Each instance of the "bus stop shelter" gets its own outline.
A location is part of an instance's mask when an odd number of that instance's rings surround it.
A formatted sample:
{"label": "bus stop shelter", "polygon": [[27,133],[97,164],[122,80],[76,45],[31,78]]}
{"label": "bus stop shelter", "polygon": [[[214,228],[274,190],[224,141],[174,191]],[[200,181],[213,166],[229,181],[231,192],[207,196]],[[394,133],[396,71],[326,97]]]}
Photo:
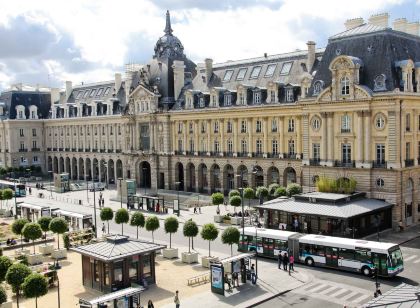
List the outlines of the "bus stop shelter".
{"label": "bus stop shelter", "polygon": [[136,195],[135,197],[138,205],[138,209],[141,209],[153,212],[158,212],[165,213],[165,209],[164,198],[160,196],[159,196],[158,196]]}
{"label": "bus stop shelter", "polygon": [[140,304],[140,293],[146,290],[142,287],[129,287],[121,290],[100,296],[91,300],[79,299],[79,307],[84,308],[115,308],[122,307],[133,308],[138,307],[137,304]]}
{"label": "bus stop shelter", "polygon": [[[230,291],[232,283],[236,275],[239,282],[239,277],[242,284],[246,284],[247,280],[251,280],[254,285],[256,283],[257,271],[257,257],[256,252],[246,252],[248,253],[243,253],[230,257],[216,261],[211,263],[210,267],[211,283],[211,291],[218,294],[225,295],[225,284],[227,284]],[[255,258],[255,267],[254,271],[251,270],[252,264],[251,258]]]}
{"label": "bus stop shelter", "polygon": [[69,227],[73,230],[78,230],[90,228],[92,227],[92,215],[88,214],[83,214],[75,212],[68,211],[60,209],[52,209],[51,212],[51,216],[54,217],[62,217],[69,223]]}
{"label": "bus stop shelter", "polygon": [[28,219],[29,221],[36,222],[40,217],[45,216],[49,216],[51,215],[51,211],[50,207],[46,206],[37,205],[26,203],[22,202],[24,203],[18,203],[17,206],[17,213],[20,217]]}

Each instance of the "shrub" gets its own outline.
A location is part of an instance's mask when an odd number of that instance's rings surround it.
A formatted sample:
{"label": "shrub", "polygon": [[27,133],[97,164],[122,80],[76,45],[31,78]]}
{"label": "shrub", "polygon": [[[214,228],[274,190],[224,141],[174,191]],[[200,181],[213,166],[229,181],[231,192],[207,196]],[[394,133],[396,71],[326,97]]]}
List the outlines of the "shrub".
{"label": "shrub", "polygon": [[37,223],[27,223],[22,230],[22,235],[23,233],[24,237],[30,240],[32,240],[33,244],[34,253],[35,255],[35,246],[34,241],[42,237],[42,231],[41,226]]}
{"label": "shrub", "polygon": [[43,216],[37,221],[41,228],[44,233],[45,239],[45,244],[47,238],[46,234],[49,230],[49,225],[52,219],[52,217],[48,216]]}
{"label": "shrub", "polygon": [[100,219],[107,222],[107,232],[109,235],[109,221],[113,219],[114,215],[113,211],[112,209],[108,207],[105,207],[101,209],[100,214]]}
{"label": "shrub", "polygon": [[151,231],[152,233],[152,241],[154,244],[154,231],[158,229],[160,226],[159,220],[158,217],[153,215],[154,216],[151,216],[147,217],[145,224],[145,227],[147,231]]}
{"label": "shrub", "polygon": [[63,241],[64,247],[68,250],[70,247],[70,238],[68,234],[66,233],[64,234],[63,235]]}
{"label": "shrub", "polygon": [[230,216],[226,214],[226,215],[223,216],[223,220],[231,220],[231,217]]}
{"label": "shrub", "polygon": [[3,286],[0,286],[0,305],[6,302],[7,302],[7,295],[6,291]]}
{"label": "shrub", "polygon": [[276,183],[273,183],[269,185],[268,188],[269,194],[270,196],[274,196],[275,192],[277,189],[278,187],[279,189],[280,185]]}
{"label": "shrub", "polygon": [[26,277],[30,275],[32,273],[31,269],[27,266],[21,263],[14,263],[16,264],[11,265],[8,270],[5,278],[7,283],[12,286],[12,291],[16,294],[17,306],[19,306],[19,297],[21,286],[23,283]]}
{"label": "shrub", "polygon": [[236,195],[235,195],[231,197],[229,201],[230,205],[234,206],[235,210],[236,213],[236,207],[241,205],[242,201],[241,197]]}
{"label": "shrub", "polygon": [[47,280],[42,274],[38,273],[31,273],[30,275],[26,277],[21,287],[22,287],[23,293],[26,298],[35,298],[36,305],[34,306],[38,307],[37,302],[38,297],[45,295],[48,291],[48,282]]}
{"label": "shrub", "polygon": [[232,248],[233,244],[237,244],[239,243],[240,235],[239,231],[237,228],[233,227],[229,227],[225,229],[222,234],[222,243],[230,245],[231,251],[231,255],[233,255],[233,253]]}
{"label": "shrub", "polygon": [[129,214],[127,210],[123,208],[121,208],[117,210],[115,214],[115,221],[117,224],[121,224],[122,228],[122,232],[121,235],[123,235],[123,225],[129,221]]}
{"label": "shrub", "polygon": [[259,186],[256,191],[256,195],[261,201],[261,199],[264,200],[267,196],[268,198],[269,192],[267,188],[263,186]]}
{"label": "shrub", "polygon": [[201,237],[205,240],[209,241],[209,257],[211,256],[210,247],[211,241],[213,241],[218,237],[219,231],[216,226],[212,223],[209,223],[204,225],[201,231]]}
{"label": "shrub", "polygon": [[212,204],[214,205],[218,205],[223,204],[224,200],[224,197],[222,193],[213,193],[211,196],[212,200]]}
{"label": "shrub", "polygon": [[2,282],[6,279],[5,278],[7,271],[9,268],[13,263],[9,258],[5,256],[1,256],[0,259],[0,282]]}
{"label": "shrub", "polygon": [[144,215],[140,212],[134,212],[131,217],[130,221],[130,225],[136,227],[136,232],[137,238],[138,240],[139,229],[140,227],[143,228],[145,224],[145,219]]}
{"label": "shrub", "polygon": [[234,196],[240,196],[240,192],[238,190],[234,189],[232,190],[230,190],[229,195],[229,199]]}
{"label": "shrub", "polygon": [[176,233],[179,227],[179,223],[176,217],[169,217],[165,219],[164,225],[165,233],[169,233],[170,235],[170,249],[171,247],[171,239],[172,233]]}
{"label": "shrub", "polygon": [[288,185],[286,189],[287,193],[288,196],[290,197],[294,195],[299,194],[302,192],[302,189],[300,185],[295,183],[292,183]]}
{"label": "shrub", "polygon": [[286,196],[287,194],[286,188],[282,186],[280,186],[275,190],[274,195],[274,197],[278,198],[278,197],[282,196]]}
{"label": "shrub", "polygon": [[52,232],[57,234],[57,237],[58,249],[60,249],[59,246],[59,235],[64,233],[67,231],[68,227],[67,221],[63,218],[59,217],[55,217],[57,218],[52,219],[50,223],[49,228]]}
{"label": "shrub", "polygon": [[191,220],[186,221],[183,228],[183,235],[189,239],[189,254],[190,252],[190,244],[191,238],[196,237],[198,233],[198,228],[197,224],[193,221]]}
{"label": "shrub", "polygon": [[20,263],[28,266],[29,264],[28,259],[26,255],[20,255],[15,258],[19,263]]}
{"label": "shrub", "polygon": [[317,181],[316,184],[317,190],[320,192],[335,193],[339,193],[350,194],[355,192],[357,182],[352,176],[350,179],[346,178],[333,179],[325,176],[320,176]]}
{"label": "shrub", "polygon": [[[22,239],[22,235],[23,237],[22,231],[25,225],[30,222],[27,219],[23,218],[19,219],[18,219],[13,222],[11,228],[13,233],[17,235],[20,235],[21,239],[21,243],[23,242]],[[23,245],[22,248],[23,250]]]}

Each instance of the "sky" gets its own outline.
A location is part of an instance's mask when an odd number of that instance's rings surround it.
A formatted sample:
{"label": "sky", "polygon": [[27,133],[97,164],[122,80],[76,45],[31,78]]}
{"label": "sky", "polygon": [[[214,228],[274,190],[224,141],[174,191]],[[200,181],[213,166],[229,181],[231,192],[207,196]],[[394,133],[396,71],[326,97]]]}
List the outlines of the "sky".
{"label": "sky", "polygon": [[9,1],[1,0],[0,21],[0,90],[7,88],[13,83],[38,84],[51,87],[63,87],[66,80],[70,80],[75,84],[111,80],[116,72],[124,73],[124,63],[146,63],[152,58],[154,45],[164,30],[166,9],[170,10],[173,33],[183,42],[185,54],[196,63],[203,62],[205,58],[211,58],[216,62],[248,58],[293,51],[306,48],[306,42],[313,39],[319,47],[325,47],[329,36],[343,31],[345,19],[362,17],[366,20],[373,14],[388,12],[392,21],[397,18],[405,17],[410,21],[420,20],[420,0],[353,0],[349,1],[319,0],[229,0],[225,1],[209,0],[71,0],[19,0]]}

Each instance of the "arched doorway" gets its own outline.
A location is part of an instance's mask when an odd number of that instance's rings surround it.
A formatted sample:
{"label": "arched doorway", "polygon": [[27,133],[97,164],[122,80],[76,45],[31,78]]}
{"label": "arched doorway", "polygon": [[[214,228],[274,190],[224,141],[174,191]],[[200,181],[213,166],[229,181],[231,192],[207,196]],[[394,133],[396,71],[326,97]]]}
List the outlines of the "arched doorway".
{"label": "arched doorway", "polygon": [[108,159],[108,183],[111,184],[115,184],[115,167],[114,162],[111,158],[109,161]]}
{"label": "arched doorway", "polygon": [[79,165],[78,163],[79,169],[79,180],[84,180],[85,178],[85,169],[84,162],[82,158],[79,158]]}
{"label": "arched doorway", "polygon": [[220,168],[217,164],[213,164],[210,170],[210,179],[211,193],[220,191],[221,187],[220,186]]}
{"label": "arched doorway", "polygon": [[224,180],[223,187],[225,196],[226,195],[228,194],[230,190],[234,189],[235,176],[233,167],[229,164],[224,167]]}
{"label": "arched doorway", "polygon": [[288,184],[292,183],[296,183],[296,173],[295,169],[291,167],[287,167],[284,171],[283,185],[286,187]]}
{"label": "arched doorway", "polygon": [[275,183],[280,184],[279,171],[276,167],[273,166],[268,169],[267,177],[268,175],[268,185]]}
{"label": "arched doorway", "polygon": [[59,158],[55,157],[53,159],[53,171],[54,173],[58,173],[59,168],[58,165],[59,167],[58,159]]}
{"label": "arched doorway", "polygon": [[53,171],[53,159],[49,156],[48,155],[48,160],[47,171]]}
{"label": "arched doorway", "polygon": [[407,226],[412,224],[413,222],[413,204],[414,184],[412,178],[409,178],[406,185],[405,196],[404,200],[405,218],[406,224]]}
{"label": "arched doorway", "polygon": [[65,162],[65,167],[64,172],[70,173],[69,174],[69,178],[73,178],[71,177],[72,175],[72,171],[70,167],[70,158],[68,157],[66,157]]}
{"label": "arched doorway", "polygon": [[208,191],[208,183],[207,166],[203,163],[198,166],[198,189],[200,193],[207,193]]}
{"label": "arched doorway", "polygon": [[95,181],[99,181],[99,170],[98,161],[95,157],[93,160],[92,169],[93,167],[92,174],[92,180]]}
{"label": "arched doorway", "polygon": [[107,169],[107,165],[104,159],[101,159],[100,162],[100,182],[106,183],[107,179],[106,171]]}
{"label": "arched doorway", "polygon": [[74,180],[78,180],[77,176],[78,172],[76,171],[78,171],[77,160],[74,156],[72,159],[72,165],[71,163],[72,167],[71,166],[72,170],[72,173],[71,171],[72,179]]}
{"label": "arched doorway", "polygon": [[59,159],[59,164],[58,173],[62,173],[65,172],[64,165],[64,159],[65,158],[61,157]]}
{"label": "arched doorway", "polygon": [[182,163],[178,162],[175,167],[175,189],[182,191],[184,190],[184,168]]}
{"label": "arched doorway", "polygon": [[119,158],[116,162],[116,171],[117,179],[119,178],[123,178],[123,171],[122,162]]}
{"label": "arched doorway", "polygon": [[237,174],[241,176],[238,176],[237,179],[237,186],[238,188],[247,187],[249,186],[248,171],[247,167],[245,165],[241,165],[238,167],[238,171]]}
{"label": "arched doorway", "polygon": [[264,186],[264,175],[263,170],[259,165],[255,166],[252,173],[253,177],[253,186],[256,188],[260,186]]}
{"label": "arched doorway", "polygon": [[140,182],[140,187],[143,188],[151,188],[151,167],[149,163],[150,162],[144,161],[142,162],[141,162],[139,166]]}
{"label": "arched doorway", "polygon": [[92,179],[92,165],[91,160],[90,158],[86,158],[85,162],[86,174],[87,179],[85,180],[91,181]]}
{"label": "arched doorway", "polygon": [[195,192],[196,188],[196,184],[195,186],[196,181],[195,172],[195,168],[194,164],[190,163],[187,164],[186,175],[187,187],[187,191],[191,192]]}

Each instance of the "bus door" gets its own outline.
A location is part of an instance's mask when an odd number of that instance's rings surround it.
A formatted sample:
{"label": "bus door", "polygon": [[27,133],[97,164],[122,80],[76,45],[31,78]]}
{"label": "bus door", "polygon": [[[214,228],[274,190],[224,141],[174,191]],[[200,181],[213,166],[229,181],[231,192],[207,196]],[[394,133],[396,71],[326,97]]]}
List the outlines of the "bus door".
{"label": "bus door", "polygon": [[372,258],[374,266],[378,269],[378,275],[386,276],[388,275],[387,264],[387,255],[385,254],[372,253]]}
{"label": "bus door", "polygon": [[338,267],[338,248],[332,247],[326,247],[326,265],[329,266],[334,267]]}
{"label": "bus door", "polygon": [[270,257],[274,257],[274,240],[270,238],[263,238],[263,252],[264,256]]}

